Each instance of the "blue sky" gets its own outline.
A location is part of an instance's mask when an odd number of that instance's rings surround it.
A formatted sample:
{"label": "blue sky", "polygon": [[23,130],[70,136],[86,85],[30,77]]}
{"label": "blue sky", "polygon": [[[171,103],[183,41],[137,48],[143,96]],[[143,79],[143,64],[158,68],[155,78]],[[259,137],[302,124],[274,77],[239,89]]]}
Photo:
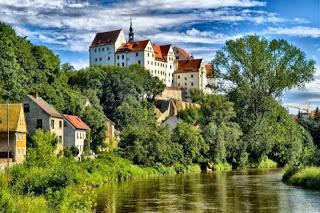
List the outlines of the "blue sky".
{"label": "blue sky", "polygon": [[296,89],[286,92],[281,100],[285,104],[307,104],[304,102],[310,101],[315,105],[320,102],[320,0],[160,0],[128,0],[124,1],[96,0],[0,0],[0,20],[13,26],[19,35],[26,36],[35,44],[46,45],[59,55],[63,63],[69,62],[77,68],[88,67],[88,48],[96,32],[107,31],[122,28],[127,32],[130,19],[132,16],[136,39],[151,39],[154,43],[163,44],[170,43],[184,48],[197,58],[202,57],[209,62],[214,56],[216,50],[222,47],[226,40],[238,38],[250,34],[257,34],[269,38],[282,38],[286,39],[304,51],[308,57],[317,61],[317,71],[314,81],[307,84],[305,88]]}

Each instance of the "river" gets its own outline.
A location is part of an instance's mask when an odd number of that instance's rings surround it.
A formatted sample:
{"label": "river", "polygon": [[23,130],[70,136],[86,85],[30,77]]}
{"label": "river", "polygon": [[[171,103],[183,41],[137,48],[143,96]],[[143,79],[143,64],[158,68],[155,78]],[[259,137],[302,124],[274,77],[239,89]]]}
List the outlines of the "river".
{"label": "river", "polygon": [[320,212],[320,191],[311,190],[307,190],[287,185],[281,182],[283,170],[277,169],[273,170],[248,170],[242,171],[220,172],[208,174],[200,174],[180,175],[141,179],[116,184],[106,185],[98,189],[98,212],[205,212],[307,212]]}

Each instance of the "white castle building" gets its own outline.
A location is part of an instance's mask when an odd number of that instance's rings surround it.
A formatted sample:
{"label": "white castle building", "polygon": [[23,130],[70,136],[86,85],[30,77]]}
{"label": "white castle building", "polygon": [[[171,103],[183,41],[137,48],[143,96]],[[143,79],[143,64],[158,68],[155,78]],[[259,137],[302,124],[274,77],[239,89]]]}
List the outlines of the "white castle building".
{"label": "white castle building", "polygon": [[205,65],[203,59],[195,59],[189,55],[183,48],[174,47],[170,44],[162,45],[158,45],[153,43],[149,40],[135,41],[133,29],[131,23],[129,31],[129,40],[127,41],[122,29],[107,32],[97,33],[89,49],[90,62],[90,66],[99,65],[113,65],[125,67],[135,64],[139,64],[149,71],[151,75],[157,77],[168,87],[184,89],[187,96],[191,89],[195,89],[206,90],[206,88],[209,84],[213,84],[213,69],[211,65]]}

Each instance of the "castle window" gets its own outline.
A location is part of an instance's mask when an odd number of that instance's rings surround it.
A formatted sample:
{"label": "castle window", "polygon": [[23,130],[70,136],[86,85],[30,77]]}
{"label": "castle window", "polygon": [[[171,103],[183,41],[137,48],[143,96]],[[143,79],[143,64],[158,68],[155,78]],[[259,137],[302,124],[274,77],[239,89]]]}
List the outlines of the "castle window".
{"label": "castle window", "polygon": [[138,64],[141,64],[141,61],[139,59]]}
{"label": "castle window", "polygon": [[117,65],[118,66],[120,66],[118,62]]}
{"label": "castle window", "polygon": [[125,66],[123,62],[122,64],[123,68]]}
{"label": "castle window", "polygon": [[187,80],[186,76],[185,79],[186,80]]}
{"label": "castle window", "polygon": [[180,83],[178,83],[178,87],[180,87]]}
{"label": "castle window", "polygon": [[153,61],[151,61],[151,65],[153,65]]}
{"label": "castle window", "polygon": [[195,83],[191,82],[191,86],[195,85],[193,84]]}
{"label": "castle window", "polygon": [[149,61],[147,61],[148,66],[149,65]]}
{"label": "castle window", "polygon": [[117,59],[119,59],[119,55],[118,54]]}
{"label": "castle window", "polygon": [[170,66],[170,70],[172,68],[171,64]]}
{"label": "castle window", "polygon": [[96,52],[96,49],[94,49],[94,52]]}
{"label": "castle window", "polygon": [[180,75],[178,75],[178,79],[180,79]]}
{"label": "castle window", "polygon": [[104,48],[102,48],[102,51],[104,51]]}
{"label": "castle window", "polygon": [[100,52],[101,50],[99,47],[98,51]]}
{"label": "castle window", "polygon": [[193,74],[191,74],[191,78],[193,78]]}
{"label": "castle window", "polygon": [[149,58],[149,53],[147,55]]}
{"label": "castle window", "polygon": [[185,86],[187,86],[187,83],[185,83]]}
{"label": "castle window", "polygon": [[109,47],[107,47],[107,51],[109,51]]}
{"label": "castle window", "polygon": [[95,57],[95,61],[98,61],[97,57],[96,59]]}
{"label": "castle window", "polygon": [[122,59],[124,59],[124,55],[122,55]]}
{"label": "castle window", "polygon": [[136,56],[138,56],[138,52],[137,51]]}
{"label": "castle window", "polygon": [[100,62],[102,60],[101,56],[100,58]]}
{"label": "castle window", "polygon": [[110,56],[108,56],[108,60],[110,60]]}

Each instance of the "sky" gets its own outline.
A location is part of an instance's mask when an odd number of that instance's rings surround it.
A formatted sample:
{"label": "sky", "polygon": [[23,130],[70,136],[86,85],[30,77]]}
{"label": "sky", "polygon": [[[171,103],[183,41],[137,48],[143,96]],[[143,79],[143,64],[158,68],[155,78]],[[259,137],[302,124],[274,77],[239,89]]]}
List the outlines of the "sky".
{"label": "sky", "polygon": [[171,44],[184,48],[196,58],[204,58],[205,61],[210,62],[218,49],[222,48],[226,40],[239,38],[247,35],[256,34],[271,39],[284,38],[306,53],[307,58],[316,60],[317,68],[314,81],[306,84],[305,88],[298,88],[285,92],[281,100],[284,105],[312,105],[310,106],[320,105],[320,0],[122,0],[0,0],[0,20],[12,26],[20,36],[25,36],[35,44],[47,46],[60,56],[62,63],[71,63],[76,69],[88,67],[88,49],[96,33],[122,28],[127,34],[130,22],[130,17],[132,17],[136,40],[149,39],[154,43],[161,44]]}

